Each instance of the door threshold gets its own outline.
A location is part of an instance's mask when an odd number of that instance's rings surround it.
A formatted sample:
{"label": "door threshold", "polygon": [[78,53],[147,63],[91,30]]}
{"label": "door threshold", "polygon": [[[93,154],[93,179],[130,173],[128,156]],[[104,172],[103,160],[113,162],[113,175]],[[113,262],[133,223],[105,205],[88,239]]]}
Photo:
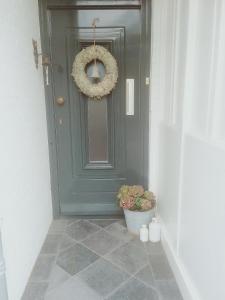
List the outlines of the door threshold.
{"label": "door threshold", "polygon": [[103,220],[107,219],[111,220],[109,219],[119,219],[123,220],[124,218],[124,216],[122,215],[104,215],[106,216],[102,215],[64,215],[62,216],[57,217],[54,219],[68,219],[72,218],[81,219],[96,219],[100,220],[103,219]]}

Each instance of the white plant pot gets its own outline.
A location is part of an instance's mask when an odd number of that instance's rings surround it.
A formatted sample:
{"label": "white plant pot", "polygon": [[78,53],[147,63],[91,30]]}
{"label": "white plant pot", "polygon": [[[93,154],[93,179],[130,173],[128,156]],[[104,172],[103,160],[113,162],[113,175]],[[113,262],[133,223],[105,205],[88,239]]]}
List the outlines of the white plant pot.
{"label": "white plant pot", "polygon": [[154,216],[154,209],[153,209],[146,211],[133,211],[126,209],[124,209],[125,218],[128,230],[130,232],[134,234],[138,235],[141,227],[143,224],[148,225],[151,221]]}

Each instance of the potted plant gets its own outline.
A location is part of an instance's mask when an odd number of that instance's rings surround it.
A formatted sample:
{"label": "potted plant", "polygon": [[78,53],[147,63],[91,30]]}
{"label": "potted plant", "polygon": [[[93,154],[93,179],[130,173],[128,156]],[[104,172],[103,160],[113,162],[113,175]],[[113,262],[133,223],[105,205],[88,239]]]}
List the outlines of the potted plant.
{"label": "potted plant", "polygon": [[139,234],[140,227],[144,224],[150,224],[151,220],[154,215],[154,209],[156,203],[154,194],[150,191],[145,191],[143,186],[137,185],[130,186],[126,185],[122,185],[120,189],[117,196],[119,200],[119,206],[124,209],[125,218],[128,230],[132,233]]}

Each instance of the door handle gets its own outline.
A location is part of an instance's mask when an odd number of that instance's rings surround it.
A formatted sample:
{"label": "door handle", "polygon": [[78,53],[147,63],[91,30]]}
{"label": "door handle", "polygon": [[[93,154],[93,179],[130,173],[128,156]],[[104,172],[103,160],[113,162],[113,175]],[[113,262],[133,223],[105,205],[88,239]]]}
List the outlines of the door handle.
{"label": "door handle", "polygon": [[64,97],[59,97],[56,99],[56,103],[60,106],[63,106],[65,102],[65,101]]}
{"label": "door handle", "polygon": [[133,116],[134,114],[134,79],[126,79],[126,115],[128,115]]}

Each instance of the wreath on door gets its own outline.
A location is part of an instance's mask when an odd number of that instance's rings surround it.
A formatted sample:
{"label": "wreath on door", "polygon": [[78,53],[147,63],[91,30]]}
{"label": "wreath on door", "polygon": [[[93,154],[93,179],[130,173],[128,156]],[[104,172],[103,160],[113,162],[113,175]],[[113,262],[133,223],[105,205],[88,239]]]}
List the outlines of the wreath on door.
{"label": "wreath on door", "polygon": [[[88,47],[82,50],[77,54],[73,63],[72,75],[76,84],[82,93],[86,95],[90,98],[94,100],[101,100],[105,96],[111,93],[111,91],[115,88],[118,78],[118,70],[117,63],[115,59],[111,54],[104,46],[94,45]],[[97,60],[101,61],[105,68],[105,74],[101,82],[91,82],[87,75],[86,71],[87,65],[93,61],[96,63]]]}

